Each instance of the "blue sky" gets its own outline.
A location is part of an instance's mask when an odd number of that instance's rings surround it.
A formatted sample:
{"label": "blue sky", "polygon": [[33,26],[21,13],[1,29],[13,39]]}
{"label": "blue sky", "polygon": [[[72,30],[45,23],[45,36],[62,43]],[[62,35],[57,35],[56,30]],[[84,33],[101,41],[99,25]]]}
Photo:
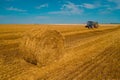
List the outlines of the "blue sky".
{"label": "blue sky", "polygon": [[97,21],[100,23],[120,23],[120,0],[0,0],[0,24],[33,24],[37,23],[46,24],[75,24],[84,23],[89,20],[92,20]]}

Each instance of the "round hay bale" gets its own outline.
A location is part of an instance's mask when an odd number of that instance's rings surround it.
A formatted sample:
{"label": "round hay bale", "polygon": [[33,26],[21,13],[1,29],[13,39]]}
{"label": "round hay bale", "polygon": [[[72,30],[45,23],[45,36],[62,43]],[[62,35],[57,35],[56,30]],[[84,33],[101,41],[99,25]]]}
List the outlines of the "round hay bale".
{"label": "round hay bale", "polygon": [[52,30],[46,29],[40,28],[42,29],[35,29],[30,31],[26,33],[24,37],[22,38],[20,46],[20,51],[22,55],[22,56],[26,61],[31,63],[34,64],[41,66],[51,64],[49,63],[55,62],[55,61],[60,59],[62,57],[64,49],[64,39],[60,32],[56,31],[57,30]]}

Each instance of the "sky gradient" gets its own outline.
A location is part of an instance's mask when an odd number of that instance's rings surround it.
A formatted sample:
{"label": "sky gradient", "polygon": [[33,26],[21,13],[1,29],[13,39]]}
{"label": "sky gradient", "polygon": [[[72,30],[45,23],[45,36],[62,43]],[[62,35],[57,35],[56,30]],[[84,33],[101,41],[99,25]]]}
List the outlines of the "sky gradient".
{"label": "sky gradient", "polygon": [[73,24],[86,23],[86,21],[90,20],[97,21],[100,23],[120,23],[120,0],[0,0],[0,24]]}

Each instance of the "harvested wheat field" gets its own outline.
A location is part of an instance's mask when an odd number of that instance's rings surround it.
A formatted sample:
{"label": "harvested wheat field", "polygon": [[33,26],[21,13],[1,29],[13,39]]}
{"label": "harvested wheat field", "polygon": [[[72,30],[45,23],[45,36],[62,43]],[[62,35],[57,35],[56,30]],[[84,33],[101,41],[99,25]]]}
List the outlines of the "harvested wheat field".
{"label": "harvested wheat field", "polygon": [[12,25],[0,25],[0,80],[120,80],[120,25],[114,24],[100,24],[100,27],[95,29],[88,29],[83,26],[85,26],[84,24],[78,25],[60,25],[34,24],[28,25],[30,24],[22,25],[13,24],[15,25],[10,24]]}

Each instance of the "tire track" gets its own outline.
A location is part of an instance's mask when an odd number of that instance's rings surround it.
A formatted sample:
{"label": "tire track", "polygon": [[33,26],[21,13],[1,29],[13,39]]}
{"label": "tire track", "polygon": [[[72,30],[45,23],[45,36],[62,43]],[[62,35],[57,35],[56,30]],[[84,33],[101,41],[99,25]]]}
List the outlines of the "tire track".
{"label": "tire track", "polygon": [[[104,64],[103,63],[100,63],[100,66],[97,67],[96,69],[93,70],[93,71],[91,71],[91,73],[88,74],[87,76],[83,78],[83,80],[90,80],[92,78],[93,80],[99,79],[100,80],[104,79],[104,80],[112,80],[113,78],[114,80],[119,80],[120,78],[119,74],[120,74],[120,70],[119,69],[120,66],[115,69],[116,72],[114,73],[111,72],[111,70],[110,70],[112,67],[115,67],[116,66],[116,64],[113,65],[110,65],[110,63],[106,63],[104,62]],[[111,68],[107,66],[111,66]],[[114,76],[115,74],[116,76]],[[104,65],[107,64],[107,65]],[[115,56],[115,55],[114,55]],[[112,57],[113,57],[113,56]],[[108,59],[107,59],[108,60]],[[117,64],[118,65],[118,64]]]}
{"label": "tire track", "polygon": [[86,39],[90,40],[88,39],[91,37],[93,37],[101,35],[108,33],[114,32],[115,31],[119,29],[120,29],[120,27],[114,27],[116,28],[103,30],[90,32],[79,33],[71,35],[65,35],[65,40],[66,46],[64,47],[69,48],[69,45],[72,45],[79,41]]}
{"label": "tire track", "polygon": [[[108,77],[108,76],[111,76],[108,73],[111,73],[112,74],[112,72],[108,72],[109,71],[111,70],[110,67],[112,67],[113,66],[112,64],[112,61],[109,60],[117,59],[120,58],[119,52],[120,52],[119,47],[116,48],[116,47],[112,46],[110,48],[110,49],[103,52],[104,53],[105,52],[105,53],[112,53],[112,55],[108,57],[107,58],[103,63],[100,63],[101,66],[100,66],[91,71],[90,73],[88,73],[86,77],[83,78],[85,80],[88,80],[91,79],[92,76],[93,80],[96,80],[97,77],[105,80],[112,80],[113,78],[112,77]],[[119,75],[120,71],[119,69],[120,66],[116,64],[115,64],[115,62],[113,62],[114,63],[114,68],[116,66],[119,68],[116,71],[118,71],[116,72],[117,73],[117,75]],[[120,78],[119,76],[117,76],[114,78],[115,80],[119,80]],[[105,69],[109,69],[107,72],[105,72]],[[95,76],[93,77],[93,74],[95,74]],[[110,51],[111,49],[112,51]],[[106,63],[107,65],[105,65]],[[117,57],[119,57],[117,58]],[[119,62],[119,60],[118,61]],[[100,74],[100,73],[102,73]],[[100,75],[102,75],[100,76]],[[119,63],[118,63],[119,64]]]}
{"label": "tire track", "polygon": [[[73,79],[76,78],[79,74],[83,74],[83,73],[85,74],[86,73],[86,71],[92,70],[91,68],[89,69],[89,67],[91,67],[91,64],[93,67],[92,68],[96,67],[100,62],[104,61],[107,56],[110,56],[111,54],[100,54],[96,56],[96,58],[94,58],[93,60],[90,60],[87,62],[81,65],[83,65],[78,67],[75,71],[70,73],[70,76],[69,76],[65,78],[66,80],[77,80],[77,79]],[[94,62],[94,59],[96,62]],[[95,65],[94,63],[96,63]],[[83,75],[80,75],[83,76]],[[97,62],[97,63],[96,62]]]}
{"label": "tire track", "polygon": [[100,57],[96,59],[92,60],[94,61],[90,63],[92,64],[81,73],[76,76],[74,76],[76,77],[72,79],[74,80],[80,80],[78,79],[84,80],[85,77],[89,75],[87,74],[90,74],[92,70],[93,70],[99,67],[100,64],[107,60],[107,58],[114,55],[115,54],[112,53],[108,54],[104,54],[104,56],[100,58]]}
{"label": "tire track", "polygon": [[[106,61],[109,60],[110,57],[113,58],[114,55],[115,55],[115,53],[119,53],[120,52],[120,50],[119,50],[119,46],[116,47],[115,44],[118,44],[118,43],[115,43],[111,45],[101,53],[104,53],[104,54],[112,54],[105,57],[105,60],[103,60],[103,62],[99,62],[100,65],[102,63]],[[80,79],[84,80],[84,78],[87,78],[85,77],[86,75],[88,76],[91,73],[91,71],[95,69],[94,67],[93,68],[90,66],[91,69],[85,71],[88,71],[88,72],[86,72],[86,74],[80,78]],[[96,59],[95,60],[93,60],[93,63],[96,63]],[[96,68],[100,68],[96,66]],[[99,61],[99,59],[97,61]],[[99,56],[98,56],[99,57]],[[107,57],[107,58],[106,57]],[[108,62],[109,62],[109,61]],[[79,79],[79,78],[78,79]]]}

